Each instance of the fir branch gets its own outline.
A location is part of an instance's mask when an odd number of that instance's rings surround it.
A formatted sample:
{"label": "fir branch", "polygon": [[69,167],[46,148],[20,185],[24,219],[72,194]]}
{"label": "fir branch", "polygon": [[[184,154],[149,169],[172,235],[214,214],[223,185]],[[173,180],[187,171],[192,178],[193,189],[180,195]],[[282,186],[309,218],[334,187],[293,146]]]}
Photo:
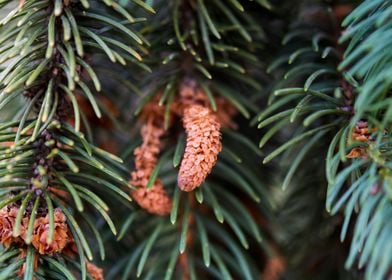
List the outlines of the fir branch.
{"label": "fir branch", "polygon": [[[89,100],[97,116],[101,117],[100,109],[93,93],[93,88],[87,83],[90,79],[98,92],[101,88],[100,82],[89,62],[94,48],[108,55],[112,61],[124,64],[128,61],[140,60],[139,46],[146,43],[140,35],[128,28],[127,24],[141,21],[131,17],[127,11],[115,2],[107,1],[90,3],[86,0],[81,2],[71,1],[27,1],[12,9],[0,22],[0,62],[5,66],[0,73],[1,107],[3,108],[15,99],[27,99],[27,106],[19,106],[14,116],[1,124],[4,136],[1,140],[7,148],[1,151],[2,185],[2,209],[18,209],[13,231],[14,237],[24,238],[22,230],[26,219],[29,223],[29,234],[26,245],[32,241],[33,247],[39,252],[34,259],[28,253],[23,266],[18,273],[30,279],[37,277],[51,277],[52,273],[58,273],[69,279],[75,276],[70,270],[73,260],[63,261],[64,255],[72,257],[79,254],[80,262],[75,268],[81,279],[86,279],[88,273],[98,273],[96,268],[85,259],[92,260],[93,256],[85,234],[83,216],[89,225],[95,225],[90,217],[83,214],[86,207],[96,210],[107,223],[112,232],[116,234],[115,226],[108,214],[110,208],[100,197],[102,191],[131,200],[118,186],[130,187],[120,173],[116,157],[97,148],[84,139],[81,121],[83,115],[78,97],[83,96]],[[30,229],[45,216],[48,222],[48,232],[38,232]],[[8,279],[16,270],[4,268],[1,273]],[[26,251],[24,241],[10,243]],[[58,231],[60,215],[65,223],[63,232]],[[93,227],[97,237],[101,241],[100,233]],[[48,234],[45,240],[36,234]],[[11,1],[2,1],[4,5],[12,5]],[[110,29],[111,39],[104,36]],[[127,21],[121,22],[120,17],[125,17]],[[45,248],[37,247],[40,241]],[[51,248],[57,248],[52,253]]]}

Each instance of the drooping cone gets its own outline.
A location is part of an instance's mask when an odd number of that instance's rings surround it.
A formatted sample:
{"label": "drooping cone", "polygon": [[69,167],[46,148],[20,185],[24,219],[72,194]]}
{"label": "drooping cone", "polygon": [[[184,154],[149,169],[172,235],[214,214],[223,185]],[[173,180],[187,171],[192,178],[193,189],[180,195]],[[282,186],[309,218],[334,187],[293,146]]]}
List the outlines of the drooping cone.
{"label": "drooping cone", "polygon": [[132,196],[139,205],[150,213],[158,215],[165,215],[171,212],[172,203],[170,198],[166,192],[162,183],[159,179],[156,179],[153,185],[150,189],[147,189],[148,181],[156,165],[161,148],[161,137],[164,135],[165,131],[162,127],[163,117],[162,107],[150,106],[145,108],[149,111],[144,111],[141,117],[146,122],[141,129],[141,134],[143,141],[141,145],[134,150],[135,160],[135,164],[136,170],[131,175],[132,177],[130,183],[138,189],[131,192]]}
{"label": "drooping cone", "polygon": [[185,107],[183,113],[183,123],[187,136],[186,146],[183,158],[181,162],[178,178],[178,185],[182,191],[191,191],[202,184],[216,163],[218,154],[219,154],[222,148],[220,131],[221,125],[218,120],[216,114],[209,108],[205,106],[197,104],[193,104]]}
{"label": "drooping cone", "polygon": [[144,187],[143,187],[136,190],[132,192],[132,196],[135,200],[141,207],[149,212],[149,213],[157,215],[166,215],[170,213],[172,207],[172,203],[170,198],[166,192],[162,183],[158,178],[150,190]]}

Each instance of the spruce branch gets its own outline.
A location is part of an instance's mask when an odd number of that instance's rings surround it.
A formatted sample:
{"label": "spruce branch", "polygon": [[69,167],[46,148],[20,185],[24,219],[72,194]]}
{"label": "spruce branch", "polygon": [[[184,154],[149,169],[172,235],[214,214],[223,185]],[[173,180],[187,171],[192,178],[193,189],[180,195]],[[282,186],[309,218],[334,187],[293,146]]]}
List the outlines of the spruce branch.
{"label": "spruce branch", "polygon": [[[98,212],[114,234],[118,232],[109,214],[110,208],[102,198],[104,193],[120,197],[122,202],[132,200],[120,187],[131,188],[122,174],[122,160],[96,147],[86,140],[82,130],[86,126],[84,113],[81,109],[80,98],[86,98],[99,118],[102,114],[94,92],[101,90],[101,83],[90,62],[94,49],[107,55],[110,60],[124,65],[128,62],[137,63],[142,59],[139,53],[146,41],[128,26],[141,20],[130,15],[126,9],[114,1],[91,2],[85,1],[21,1],[16,8],[13,1],[2,1],[1,8],[10,7],[10,11],[0,21],[0,64],[4,66],[0,73],[0,106],[4,112],[7,105],[14,109],[14,115],[2,121],[1,158],[2,177],[1,207],[4,218],[10,220],[12,224],[2,224],[2,233],[6,226],[11,226],[13,240],[4,235],[0,241],[7,246],[2,253],[7,254],[16,248],[21,249],[22,255],[11,254],[4,264],[14,262],[19,266],[1,267],[1,278],[14,278],[17,273],[27,279],[54,277],[58,274],[69,279],[87,279],[88,273],[92,278],[103,273],[90,262],[93,258],[93,251],[85,234],[91,230],[101,245],[102,239],[91,215],[85,213],[86,208]],[[104,258],[104,248],[99,246],[100,254]],[[80,260],[75,266],[75,257]],[[105,33],[111,32],[110,39]]]}
{"label": "spruce branch", "polygon": [[[261,269],[252,262],[249,254],[252,247],[263,258],[268,258],[269,243],[263,241],[259,222],[266,216],[270,216],[270,201],[256,171],[248,166],[250,162],[235,148],[257,150],[253,142],[234,130],[240,126],[233,117],[239,112],[248,119],[257,106],[248,99],[260,85],[255,75],[262,72],[256,56],[263,46],[263,30],[257,25],[256,20],[248,16],[248,10],[254,8],[265,12],[263,5],[242,1],[226,2],[220,1],[157,1],[152,8],[157,12],[148,18],[149,27],[146,36],[151,42],[149,61],[152,73],[144,75],[141,82],[144,93],[134,112],[141,126],[142,143],[135,149],[134,156],[135,169],[131,174],[131,182],[136,188],[131,194],[142,209],[124,221],[122,240],[125,248],[136,248],[130,253],[122,248],[124,257],[121,270],[111,270],[110,277],[122,276],[123,280],[132,277],[163,277],[167,279],[188,277],[192,278],[213,277],[253,279],[261,274]],[[263,212],[253,217],[246,209],[251,206]],[[163,217],[148,216],[145,212]],[[138,232],[131,232],[134,227],[138,227]],[[163,249],[167,252],[164,256],[160,253]]]}
{"label": "spruce branch", "polygon": [[[330,15],[321,4],[319,10],[323,18],[337,18],[329,25],[310,14],[304,21],[295,23],[282,42],[288,46],[287,51],[271,65],[270,71],[274,71],[279,67],[284,67],[284,62],[289,61],[283,80],[276,85],[277,89],[271,98],[272,106],[261,112],[258,119],[260,128],[271,125],[260,143],[263,145],[288,122],[293,123],[293,135],[291,140],[277,148],[266,157],[265,162],[284,152],[283,157],[289,157],[302,147],[302,151],[291,166],[283,183],[284,188],[289,186],[295,172],[300,172],[301,161],[305,161],[312,153],[312,146],[320,140],[319,130],[326,135],[329,148],[326,158],[325,170],[328,186],[326,197],[326,210],[332,214],[343,212],[344,217],[341,234],[341,241],[349,235],[348,226],[351,220],[357,219],[351,242],[351,249],[345,266],[350,269],[357,260],[360,267],[365,267],[365,279],[383,279],[390,273],[391,261],[389,249],[386,255],[378,254],[376,249],[378,242],[389,243],[387,234],[388,220],[379,220],[382,213],[388,212],[391,205],[387,195],[389,170],[389,140],[390,121],[387,102],[390,85],[385,75],[390,67],[384,63],[392,57],[381,49],[391,49],[383,42],[377,40],[383,38],[389,30],[384,20],[390,16],[389,3],[374,1],[367,1],[349,13],[343,23],[347,28],[341,35],[338,26],[340,16],[334,6]],[[384,231],[383,240],[375,238]],[[299,145],[304,139],[309,139],[308,143]],[[350,40],[349,45],[339,44]],[[378,220],[377,229],[372,226]],[[302,84],[302,87],[293,87]],[[297,123],[299,119],[303,124]]]}

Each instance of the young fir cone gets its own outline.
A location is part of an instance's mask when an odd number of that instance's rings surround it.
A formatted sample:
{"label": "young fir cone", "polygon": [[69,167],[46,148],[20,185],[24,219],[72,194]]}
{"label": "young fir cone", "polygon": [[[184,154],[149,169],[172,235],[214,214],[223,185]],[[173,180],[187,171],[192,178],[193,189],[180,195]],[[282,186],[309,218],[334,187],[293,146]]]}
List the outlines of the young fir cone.
{"label": "young fir cone", "polygon": [[[220,129],[221,125],[216,114],[203,102],[206,98],[202,92],[194,89],[193,85],[184,85],[181,90],[180,94],[184,101],[183,116],[183,125],[187,135],[186,146],[183,158],[181,162],[178,178],[178,185],[182,191],[191,191],[202,184],[216,163],[218,155],[222,149]],[[193,103],[191,95],[193,91],[194,96]]]}
{"label": "young fir cone", "polygon": [[135,164],[136,170],[130,175],[132,176],[130,183],[138,189],[131,192],[132,196],[139,205],[150,213],[158,215],[165,215],[171,212],[172,205],[172,201],[166,192],[162,183],[158,178],[156,180],[151,188],[147,189],[148,181],[156,165],[161,148],[161,137],[164,135],[165,131],[162,127],[163,121],[163,108],[154,102],[154,104],[147,105],[141,117],[145,122],[141,130],[141,135],[143,140],[142,145],[135,149],[134,153],[135,157]]}
{"label": "young fir cone", "polygon": [[62,251],[70,240],[70,235],[68,227],[66,223],[66,217],[60,209],[55,209],[54,216],[54,233],[52,242],[50,243],[47,242],[47,238],[49,233],[49,214],[44,217],[37,218],[34,223],[32,242],[32,244],[37,250],[39,254],[51,255]]}
{"label": "young fir cone", "polygon": [[21,237],[25,232],[25,228],[23,224],[20,227],[20,233],[17,237],[13,236],[13,230],[15,223],[16,218],[19,208],[16,206],[6,206],[0,210],[0,242],[4,247],[8,248],[11,244],[24,242],[21,238]]}

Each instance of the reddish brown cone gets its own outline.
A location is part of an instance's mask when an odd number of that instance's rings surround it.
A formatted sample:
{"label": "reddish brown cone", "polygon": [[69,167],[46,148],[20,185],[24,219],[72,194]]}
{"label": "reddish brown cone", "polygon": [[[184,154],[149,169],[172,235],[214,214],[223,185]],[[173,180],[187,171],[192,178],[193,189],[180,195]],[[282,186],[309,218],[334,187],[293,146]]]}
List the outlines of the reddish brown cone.
{"label": "reddish brown cone", "polygon": [[32,240],[32,244],[37,250],[41,254],[46,254],[50,255],[54,253],[61,252],[69,241],[69,232],[68,227],[66,223],[66,217],[60,209],[55,209],[54,216],[54,232],[53,239],[51,243],[47,243],[47,238],[49,234],[49,214],[44,217],[37,218],[34,223],[33,236]]}
{"label": "reddish brown cone", "polygon": [[0,243],[6,247],[6,248],[10,246],[10,245],[14,243],[23,242],[21,238],[22,234],[23,236],[25,232],[25,228],[23,224],[23,222],[20,227],[20,232],[19,236],[14,237],[13,234],[13,226],[14,228],[16,218],[19,208],[15,206],[6,206],[0,210]]}
{"label": "reddish brown cone", "polygon": [[220,130],[221,126],[217,119],[216,115],[207,107],[196,104],[185,107],[183,114],[183,124],[187,134],[187,142],[183,158],[181,164],[178,177],[178,184],[181,190],[186,191],[191,191],[202,184],[216,163],[218,154],[219,154],[222,148]]}
{"label": "reddish brown cone", "polygon": [[157,105],[154,101],[154,104],[149,104],[142,113],[141,117],[145,122],[141,130],[141,133],[143,141],[142,145],[135,149],[134,153],[135,157],[135,164],[136,170],[130,175],[132,176],[130,183],[138,189],[131,192],[132,196],[139,205],[150,213],[158,215],[165,215],[170,213],[172,205],[171,199],[166,192],[162,183],[158,178],[156,180],[151,188],[147,190],[147,184],[152,172],[156,166],[161,147],[161,142],[160,138],[164,135],[165,131],[162,127],[163,113],[162,108],[157,106]]}

